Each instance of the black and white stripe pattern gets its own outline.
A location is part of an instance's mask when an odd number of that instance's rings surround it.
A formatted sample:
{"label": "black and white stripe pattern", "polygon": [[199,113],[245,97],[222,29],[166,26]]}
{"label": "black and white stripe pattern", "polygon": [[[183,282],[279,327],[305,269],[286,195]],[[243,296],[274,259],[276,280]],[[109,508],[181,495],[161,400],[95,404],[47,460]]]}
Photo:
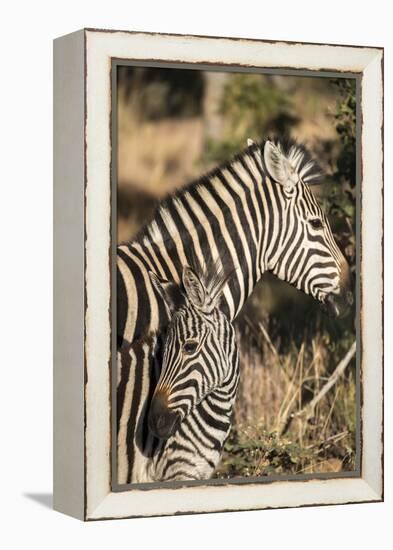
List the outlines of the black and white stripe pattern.
{"label": "black and white stripe pattern", "polygon": [[[195,266],[195,260],[210,265],[218,262],[231,277],[223,287],[219,312],[230,322],[235,318],[263,273],[270,271],[339,313],[342,303],[349,300],[348,283],[348,267],[336,244],[327,219],[311,192],[310,185],[320,176],[319,171],[303,148],[293,144],[285,146],[268,141],[261,144],[253,144],[231,161],[191,184],[163,202],[152,221],[133,242],[118,248],[118,342],[119,346],[118,435],[118,465],[119,483],[130,481],[147,481],[149,477],[138,464],[145,464],[147,455],[153,455],[156,450],[143,446],[147,438],[138,435],[148,433],[147,410],[161,372],[163,335],[173,314],[156,283],[157,278],[181,289],[184,266]],[[163,353],[168,354],[169,340]]]}
{"label": "black and white stripe pattern", "polygon": [[230,431],[232,410],[239,379],[239,359],[234,328],[219,308],[220,295],[224,280],[216,278],[208,284],[207,280],[187,266],[183,271],[184,305],[177,309],[178,299],[167,289],[161,289],[169,306],[174,312],[166,334],[161,373],[149,409],[148,422],[151,434],[162,440],[158,444],[147,466],[149,478],[157,480],[208,479],[212,474],[219,461],[224,443]]}
{"label": "black and white stripe pattern", "polygon": [[[126,440],[130,432],[129,426],[135,426],[134,445],[119,446],[118,459],[118,474],[120,483],[128,482],[165,481],[191,479],[205,479],[210,478],[219,461],[224,443],[230,431],[232,410],[239,379],[239,359],[234,329],[230,321],[219,309],[223,287],[228,279],[214,264],[209,271],[199,269],[198,273],[189,267],[183,269],[182,286],[162,280],[149,273],[155,288],[164,301],[171,315],[171,319],[165,331],[160,335],[135,344],[128,350],[120,353],[121,374],[118,392],[118,399],[120,420],[118,437]],[[145,400],[135,400],[135,395],[145,395]],[[126,402],[129,407],[124,411]]]}

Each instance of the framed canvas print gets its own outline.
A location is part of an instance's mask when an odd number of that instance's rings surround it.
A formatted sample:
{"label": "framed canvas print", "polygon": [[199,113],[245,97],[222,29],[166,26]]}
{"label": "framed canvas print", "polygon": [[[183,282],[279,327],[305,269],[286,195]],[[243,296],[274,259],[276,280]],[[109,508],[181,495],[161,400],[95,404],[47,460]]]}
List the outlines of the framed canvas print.
{"label": "framed canvas print", "polygon": [[57,510],[85,520],[381,501],[383,497],[383,49],[370,47],[296,43],[86,29],[54,40],[54,256],[55,260],[54,367],[54,505]]}

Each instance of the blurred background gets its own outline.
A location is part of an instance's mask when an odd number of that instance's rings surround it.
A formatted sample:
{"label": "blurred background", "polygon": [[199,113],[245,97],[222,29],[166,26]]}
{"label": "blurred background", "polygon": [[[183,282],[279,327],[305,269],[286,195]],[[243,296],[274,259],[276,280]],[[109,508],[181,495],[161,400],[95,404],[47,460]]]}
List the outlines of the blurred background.
{"label": "blurred background", "polygon": [[[118,243],[130,240],[152,217],[161,199],[244,148],[248,137],[258,141],[268,137],[293,138],[309,148],[327,176],[313,190],[329,217],[335,237],[348,261],[355,281],[356,84],[354,79],[340,78],[304,77],[125,66],[118,68]],[[355,340],[355,308],[341,321],[326,317],[317,303],[285,283],[265,273],[236,321],[241,360],[241,379],[235,410],[233,425],[216,477],[250,477],[277,474],[349,471],[355,469],[356,449],[356,375],[355,356],[351,359],[330,390],[319,400],[320,392]]]}

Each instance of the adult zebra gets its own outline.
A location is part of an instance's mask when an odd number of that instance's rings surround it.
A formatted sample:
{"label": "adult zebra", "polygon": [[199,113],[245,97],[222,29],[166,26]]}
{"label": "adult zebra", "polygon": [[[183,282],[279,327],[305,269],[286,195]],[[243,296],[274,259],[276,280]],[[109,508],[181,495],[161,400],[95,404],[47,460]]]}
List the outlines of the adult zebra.
{"label": "adult zebra", "polygon": [[162,340],[156,338],[164,332],[172,313],[154,281],[154,277],[180,285],[184,266],[192,266],[196,258],[209,265],[220,259],[225,272],[234,274],[223,289],[221,310],[230,321],[235,318],[263,273],[268,270],[321,302],[337,316],[351,299],[348,266],[333,237],[329,223],[309,187],[320,175],[317,167],[303,147],[291,143],[285,148],[279,143],[265,142],[251,145],[242,153],[164,201],[152,221],[132,243],[118,247],[118,320],[119,374],[117,404],[118,408],[118,482],[150,481],[152,477],[146,473],[146,463],[156,451],[147,423],[148,410],[160,373],[162,361]]}

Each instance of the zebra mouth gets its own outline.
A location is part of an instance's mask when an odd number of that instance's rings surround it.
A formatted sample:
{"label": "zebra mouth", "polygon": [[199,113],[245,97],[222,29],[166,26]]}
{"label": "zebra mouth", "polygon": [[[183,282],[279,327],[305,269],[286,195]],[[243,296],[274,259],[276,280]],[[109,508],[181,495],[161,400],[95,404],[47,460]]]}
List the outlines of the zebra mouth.
{"label": "zebra mouth", "polygon": [[353,303],[353,297],[352,292],[348,291],[344,291],[337,294],[332,293],[327,295],[324,302],[324,308],[327,314],[335,318],[340,318],[346,315],[349,311],[350,307]]}

